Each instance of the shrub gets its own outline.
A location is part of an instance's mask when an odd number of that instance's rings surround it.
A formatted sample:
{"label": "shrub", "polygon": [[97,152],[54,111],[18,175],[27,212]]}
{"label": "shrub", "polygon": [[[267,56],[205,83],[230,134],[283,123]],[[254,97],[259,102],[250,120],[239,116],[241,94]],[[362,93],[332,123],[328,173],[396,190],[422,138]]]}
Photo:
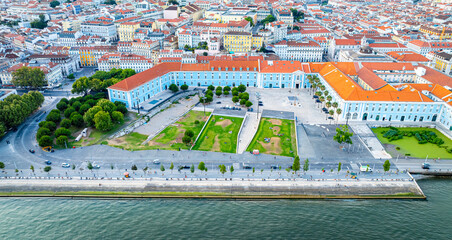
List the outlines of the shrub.
{"label": "shrub", "polygon": [[42,127],[40,128],[39,128],[36,135],[36,138],[39,142],[39,139],[43,136],[49,136],[51,135],[51,131],[48,128]]}
{"label": "shrub", "polygon": [[55,137],[57,137],[58,139],[58,137],[63,135],[65,136],[69,136],[71,135],[71,131],[66,128],[62,127],[58,128],[55,132]]}
{"label": "shrub", "polygon": [[46,166],[45,168],[44,166],[44,171],[47,172],[51,171],[52,167],[51,169],[51,166]]}
{"label": "shrub", "polygon": [[64,112],[64,116],[67,118],[69,118],[73,112],[77,112],[76,111],[73,107],[71,107],[67,108]]}
{"label": "shrub", "polygon": [[194,123],[195,124],[199,124],[201,122],[199,120],[195,120]]}
{"label": "shrub", "polygon": [[127,114],[128,111],[125,105],[126,104],[120,103],[122,104],[118,104],[116,110],[117,111],[121,112],[123,115]]}
{"label": "shrub", "polygon": [[231,91],[231,88],[229,86],[225,86],[223,89],[223,91]]}
{"label": "shrub", "polygon": [[251,101],[246,101],[245,106],[247,107],[251,107],[253,105]]}
{"label": "shrub", "polygon": [[180,87],[181,90],[186,91],[188,89],[188,85],[184,84]]}
{"label": "shrub", "polygon": [[400,150],[400,147],[396,147],[396,150]]}
{"label": "shrub", "polygon": [[59,136],[56,141],[57,144],[63,146],[68,142],[68,137],[63,135],[61,136]]}
{"label": "shrub", "polygon": [[210,87],[209,85],[207,89],[212,91],[216,89],[215,88],[213,85],[210,85]]}
{"label": "shrub", "polygon": [[179,89],[177,85],[175,84],[171,84],[168,89],[175,93],[175,92],[179,91]]}
{"label": "shrub", "polygon": [[82,105],[80,101],[77,101],[75,102],[71,105],[77,112],[79,109]]}
{"label": "shrub", "polygon": [[69,119],[63,119],[60,124],[60,126],[66,128],[70,128],[71,126],[71,120]]}
{"label": "shrub", "polygon": [[220,86],[219,85],[216,89],[216,91],[222,91],[222,87]]}
{"label": "shrub", "polygon": [[188,145],[191,141],[191,138],[189,136],[185,136],[183,137],[182,138],[182,142]]}
{"label": "shrub", "polygon": [[229,95],[229,91],[224,91],[223,94],[224,95],[226,96]]}
{"label": "shrub", "polygon": [[191,130],[189,129],[185,131],[184,135],[187,136],[191,138],[194,136],[194,132]]}
{"label": "shrub", "polygon": [[132,165],[131,170],[136,171],[138,169],[136,165],[134,165],[136,164]]}
{"label": "shrub", "polygon": [[71,113],[70,121],[71,119],[71,124],[77,127],[82,127],[84,123],[83,116],[80,114],[76,112],[75,111],[72,115]]}
{"label": "shrub", "polygon": [[48,146],[52,146],[52,140],[50,136],[46,135],[43,136],[38,140],[39,146],[44,147]]}

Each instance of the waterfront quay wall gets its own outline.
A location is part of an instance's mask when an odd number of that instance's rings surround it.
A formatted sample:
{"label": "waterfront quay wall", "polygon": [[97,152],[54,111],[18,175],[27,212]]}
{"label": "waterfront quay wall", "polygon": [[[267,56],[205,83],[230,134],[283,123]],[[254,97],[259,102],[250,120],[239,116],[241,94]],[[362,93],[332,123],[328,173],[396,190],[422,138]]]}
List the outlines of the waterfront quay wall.
{"label": "waterfront quay wall", "polygon": [[[388,198],[426,198],[414,180],[397,181],[393,180],[384,181],[356,180],[326,180],[322,181],[306,180],[259,180],[223,179],[219,180],[183,179],[161,179],[89,180],[72,179],[68,180],[50,179],[33,180],[29,179],[7,179],[0,181],[0,196],[17,196],[28,195],[33,196],[33,192],[48,192],[43,196],[59,196],[51,193],[65,192],[65,196],[77,195],[77,192],[96,192],[95,195],[102,196],[102,192],[108,192],[112,194],[121,192],[124,196],[133,194],[144,196],[143,193],[151,193],[148,197],[170,196],[176,193],[178,197],[213,196],[223,197],[228,196],[264,198],[298,198],[334,198],[358,198],[363,197]],[[152,195],[160,192],[161,196]],[[122,195],[115,195],[116,198]]]}

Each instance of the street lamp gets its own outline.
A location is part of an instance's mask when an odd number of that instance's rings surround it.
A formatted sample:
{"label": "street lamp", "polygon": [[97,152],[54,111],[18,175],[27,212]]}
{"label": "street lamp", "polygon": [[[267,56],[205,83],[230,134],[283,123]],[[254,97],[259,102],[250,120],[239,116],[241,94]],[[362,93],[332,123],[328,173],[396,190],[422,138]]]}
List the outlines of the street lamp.
{"label": "street lamp", "polygon": [[351,104],[349,104],[348,110],[346,116],[346,124],[348,127],[348,121],[350,116]]}

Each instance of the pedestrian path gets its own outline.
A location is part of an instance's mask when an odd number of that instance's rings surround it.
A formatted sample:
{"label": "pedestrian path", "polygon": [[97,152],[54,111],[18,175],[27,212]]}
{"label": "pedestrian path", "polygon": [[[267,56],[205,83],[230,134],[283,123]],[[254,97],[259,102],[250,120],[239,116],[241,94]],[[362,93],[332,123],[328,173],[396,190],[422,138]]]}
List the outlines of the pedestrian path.
{"label": "pedestrian path", "polygon": [[248,147],[257,131],[259,124],[260,120],[260,116],[258,117],[257,113],[251,112],[247,112],[246,115],[245,121],[243,124],[242,128],[238,137],[239,141],[238,140],[237,152],[238,154],[242,154],[246,149]]}
{"label": "pedestrian path", "polygon": [[384,147],[378,139],[373,133],[367,124],[359,123],[350,123],[350,126],[369,151],[370,151],[374,158],[379,159],[390,159],[392,158],[390,154],[389,154],[385,151]]}

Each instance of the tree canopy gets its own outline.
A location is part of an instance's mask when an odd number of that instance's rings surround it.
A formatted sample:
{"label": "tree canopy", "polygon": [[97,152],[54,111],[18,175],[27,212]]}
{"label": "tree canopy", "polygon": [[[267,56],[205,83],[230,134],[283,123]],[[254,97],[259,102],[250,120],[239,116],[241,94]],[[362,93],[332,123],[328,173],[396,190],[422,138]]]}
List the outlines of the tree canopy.
{"label": "tree canopy", "polygon": [[126,78],[127,78],[136,74],[135,70],[131,69],[116,69],[114,68],[107,72],[103,71],[98,71],[90,77],[82,77],[78,79],[73,83],[72,88],[72,93],[86,94],[90,91],[99,92],[105,92],[107,88],[121,81]]}
{"label": "tree canopy", "polygon": [[37,19],[33,21],[30,24],[32,29],[33,28],[43,29],[47,27],[47,21],[45,21],[45,17],[42,13],[40,16],[39,14],[39,20]]}
{"label": "tree canopy", "polygon": [[50,2],[50,7],[55,8],[55,7],[60,5],[60,2],[55,0],[55,1]]}
{"label": "tree canopy", "polygon": [[37,68],[32,68],[24,66],[11,73],[13,74],[12,75],[12,82],[15,86],[26,87],[30,87],[36,89],[44,86],[47,85],[47,81],[45,79],[45,75],[43,71],[41,69]]}
{"label": "tree canopy", "polygon": [[342,125],[341,128],[336,128],[336,134],[333,139],[339,143],[340,144],[344,143],[351,144],[353,143],[351,138],[353,135],[353,133],[351,133],[347,125]]}

